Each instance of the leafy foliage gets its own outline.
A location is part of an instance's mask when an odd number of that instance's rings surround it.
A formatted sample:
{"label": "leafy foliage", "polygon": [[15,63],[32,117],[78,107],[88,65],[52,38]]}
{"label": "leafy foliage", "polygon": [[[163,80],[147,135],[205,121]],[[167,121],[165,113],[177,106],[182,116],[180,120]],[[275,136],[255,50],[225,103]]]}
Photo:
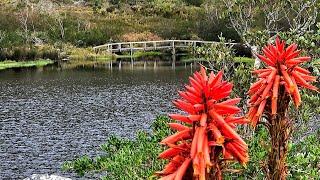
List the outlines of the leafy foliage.
{"label": "leafy foliage", "polygon": [[59,58],[59,53],[56,49],[49,46],[45,46],[47,47],[38,48],[38,47],[35,48],[23,47],[7,48],[2,50],[2,52],[0,48],[0,61],[9,60],[15,60],[19,61],[28,60],[44,59],[48,59],[55,60]]}
{"label": "leafy foliage", "polygon": [[205,58],[209,63],[210,69],[217,71],[221,69],[225,72],[226,77],[229,78],[230,74],[234,74],[232,70],[234,66],[234,52],[231,45],[227,45],[226,39],[224,37],[220,36],[219,37],[219,43],[217,43],[205,46],[200,47],[196,47],[193,51],[194,55],[196,56]]}
{"label": "leafy foliage", "polygon": [[[295,143],[291,141],[289,143],[288,164],[289,170],[288,175],[288,179],[317,179],[320,172],[319,173],[320,158],[319,160],[320,146],[320,142],[315,140],[320,137],[320,131],[311,134],[302,139],[301,137],[299,141],[295,140]],[[250,159],[247,168],[236,175],[237,174],[227,174],[225,179],[245,178],[256,179],[264,179],[266,176],[264,168],[267,168],[267,164],[268,152],[270,151],[270,147],[268,144],[269,140],[268,130],[264,127],[259,125],[256,130],[254,134],[248,140],[249,144],[249,151]],[[296,136],[302,136],[300,134]]]}
{"label": "leafy foliage", "polygon": [[318,139],[320,138],[320,134],[319,130],[315,134],[307,137],[303,139],[298,143],[294,144],[291,143],[289,146],[290,148],[290,152],[288,158],[289,165],[291,170],[288,172],[290,172],[288,176],[289,179],[315,179],[319,178],[320,154],[320,147]]}
{"label": "leafy foliage", "polygon": [[[253,66],[254,59],[246,57],[235,57],[235,53],[232,45],[226,44],[231,42],[227,41],[226,38],[220,35],[219,38],[219,42],[208,46],[197,47],[194,49],[190,49],[193,57],[197,59],[201,59],[209,63],[209,67],[211,71],[218,72],[221,68],[224,72],[224,77],[233,81],[234,82],[241,84],[241,86],[235,86],[233,90],[232,94],[239,97],[242,97],[244,100],[247,99],[247,89],[249,89],[250,85],[253,80],[251,74],[251,70]],[[241,106],[244,107],[246,106],[246,102],[241,102]]]}

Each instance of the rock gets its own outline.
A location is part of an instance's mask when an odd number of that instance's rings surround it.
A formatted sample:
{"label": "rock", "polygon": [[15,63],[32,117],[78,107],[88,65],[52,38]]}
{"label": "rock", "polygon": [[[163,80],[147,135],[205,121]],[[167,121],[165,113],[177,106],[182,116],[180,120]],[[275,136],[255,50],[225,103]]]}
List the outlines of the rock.
{"label": "rock", "polygon": [[55,175],[41,174],[33,174],[32,176],[24,179],[25,180],[73,180],[70,178],[68,178]]}
{"label": "rock", "polygon": [[74,4],[76,6],[85,6],[88,4],[83,0],[77,0],[79,1],[75,1]]}

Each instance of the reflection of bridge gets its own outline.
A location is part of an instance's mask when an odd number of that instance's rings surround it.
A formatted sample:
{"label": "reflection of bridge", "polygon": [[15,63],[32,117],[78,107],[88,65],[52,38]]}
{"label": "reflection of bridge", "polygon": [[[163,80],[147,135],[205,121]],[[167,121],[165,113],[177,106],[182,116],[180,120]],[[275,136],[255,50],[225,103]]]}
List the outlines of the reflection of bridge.
{"label": "reflection of bridge", "polygon": [[[150,51],[157,50],[168,49],[172,51],[172,54],[175,54],[177,48],[178,49],[185,49],[191,47],[195,47],[204,45],[208,45],[217,43],[219,42],[209,41],[189,40],[162,40],[160,41],[151,41],[133,42],[129,42],[111,43],[93,47],[93,49],[97,52],[102,51],[106,51],[112,53],[129,51],[132,54],[133,51]],[[235,43],[227,43],[231,45],[237,44]]]}

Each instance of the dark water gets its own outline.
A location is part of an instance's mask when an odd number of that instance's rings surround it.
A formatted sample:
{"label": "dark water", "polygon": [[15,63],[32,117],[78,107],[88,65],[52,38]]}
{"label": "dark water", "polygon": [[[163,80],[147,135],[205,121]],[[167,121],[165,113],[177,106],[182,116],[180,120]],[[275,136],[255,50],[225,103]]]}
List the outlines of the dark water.
{"label": "dark water", "polygon": [[93,156],[99,153],[99,145],[105,142],[106,138],[112,135],[130,138],[134,138],[136,130],[149,130],[150,125],[157,115],[166,114],[173,111],[170,101],[177,95],[176,91],[186,80],[191,71],[189,67],[177,67],[173,70],[171,66],[165,67],[152,67],[137,68],[113,67],[113,69],[106,68],[81,68],[62,70],[56,68],[25,70],[19,72],[11,70],[0,71],[0,179],[22,179],[32,175],[45,173],[62,175],[68,177],[76,177],[72,174],[61,172],[60,167],[63,162],[85,154]]}

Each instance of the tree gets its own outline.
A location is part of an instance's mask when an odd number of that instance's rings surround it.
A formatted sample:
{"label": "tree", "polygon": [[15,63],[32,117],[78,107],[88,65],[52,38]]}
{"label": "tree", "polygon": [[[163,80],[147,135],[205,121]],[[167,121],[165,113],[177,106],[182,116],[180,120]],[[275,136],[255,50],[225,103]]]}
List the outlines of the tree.
{"label": "tree", "polygon": [[59,6],[59,4],[50,2],[51,1],[45,0],[40,0],[37,7],[38,7],[39,12],[40,12],[48,16],[48,22],[47,22],[52,32],[58,31],[59,36],[63,41],[65,38],[65,25],[66,13],[61,14],[58,8]]}
{"label": "tree", "polygon": [[[226,10],[220,14],[228,17],[230,21],[230,25],[235,29],[245,44],[252,48],[252,53],[256,60],[255,67],[259,67],[261,61],[255,56],[259,51],[264,42],[272,41],[275,34],[277,34],[281,31],[289,31],[301,35],[312,29],[311,28],[315,25],[318,12],[318,0],[307,1],[301,0],[303,1],[289,0],[285,1],[247,0],[243,0],[233,1],[223,0]],[[264,19],[264,24],[261,25],[265,29],[261,32],[258,27],[260,19]]]}
{"label": "tree", "polygon": [[23,32],[23,34],[25,41],[26,45],[30,40],[29,33],[29,25],[28,27],[30,13],[32,6],[32,4],[27,0],[25,1],[17,1],[15,5],[16,10],[16,14],[20,23],[21,28]]}

